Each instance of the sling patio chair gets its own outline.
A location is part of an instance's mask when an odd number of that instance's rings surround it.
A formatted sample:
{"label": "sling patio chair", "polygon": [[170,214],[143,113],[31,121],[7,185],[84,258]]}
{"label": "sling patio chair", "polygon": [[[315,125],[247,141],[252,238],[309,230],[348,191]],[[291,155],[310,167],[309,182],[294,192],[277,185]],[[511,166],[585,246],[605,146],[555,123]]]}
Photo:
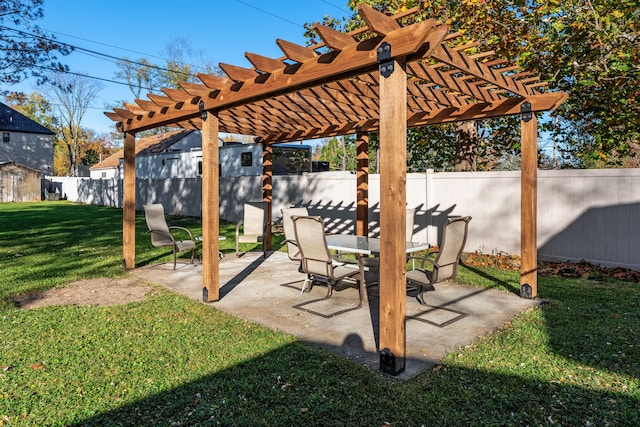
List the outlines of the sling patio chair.
{"label": "sling patio chair", "polygon": [[302,271],[307,274],[303,287],[303,292],[309,281],[312,286],[315,280],[326,280],[328,289],[324,299],[330,298],[335,284],[347,278],[353,278],[358,282],[359,298],[358,308],[362,306],[365,295],[365,289],[364,270],[361,265],[356,269],[353,264],[345,264],[336,262],[332,256],[327,246],[324,222],[322,218],[317,216],[293,216],[293,221],[296,240],[300,252]]}
{"label": "sling patio chair", "polygon": [[263,256],[266,257],[265,241],[266,237],[268,224],[267,219],[267,202],[255,201],[253,202],[245,202],[244,205],[243,219],[236,224],[236,256],[240,257],[240,243],[262,243]]}
{"label": "sling patio chair", "polygon": [[[183,227],[175,226],[168,226],[165,218],[164,209],[162,204],[150,204],[143,206],[145,213],[145,217],[148,229],[148,232],[151,236],[151,242],[153,247],[172,247],[173,251],[173,256],[174,270],[176,269],[177,257],[177,252],[191,250],[191,265],[194,261],[196,245],[193,235],[189,230]],[[170,230],[180,230],[188,233],[189,239],[181,240],[177,240]]]}
{"label": "sling patio chair", "polygon": [[[301,263],[302,259],[298,245],[295,238],[295,233],[293,219],[294,216],[308,216],[308,209],[305,207],[293,207],[281,209],[283,231],[286,245],[287,245],[287,254],[290,260],[295,261],[299,263],[298,271],[303,272]],[[313,280],[308,274],[304,285],[301,290],[301,294],[305,291],[307,280]]]}
{"label": "sling patio chair", "polygon": [[285,242],[287,245],[287,253],[289,258],[293,261],[301,261],[301,257],[299,248],[295,238],[295,234],[294,225],[292,217],[295,216],[309,216],[307,207],[292,207],[281,209],[283,230],[284,234]]}
{"label": "sling patio chair", "polygon": [[[417,288],[418,293],[417,298],[421,305],[426,305],[424,298],[424,292],[431,290],[435,290],[434,284],[449,279],[453,279],[456,277],[460,258],[466,242],[468,229],[468,224],[471,219],[470,215],[464,217],[448,218],[442,231],[441,242],[435,260],[430,260],[426,256],[414,257],[409,257],[420,262],[417,268],[407,271],[406,276],[407,287]],[[425,262],[430,262],[433,266],[432,270],[425,270]]]}

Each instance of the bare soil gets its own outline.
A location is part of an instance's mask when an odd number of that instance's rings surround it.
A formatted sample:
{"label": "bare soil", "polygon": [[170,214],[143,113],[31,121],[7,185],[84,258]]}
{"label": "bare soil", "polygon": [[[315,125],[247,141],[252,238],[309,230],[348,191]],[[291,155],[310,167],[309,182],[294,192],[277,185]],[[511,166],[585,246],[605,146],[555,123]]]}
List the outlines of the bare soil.
{"label": "bare soil", "polygon": [[142,279],[131,276],[117,280],[104,278],[76,281],[63,288],[56,288],[44,291],[37,291],[21,295],[14,298],[15,303],[22,309],[30,309],[53,305],[86,305],[105,306],[122,304],[135,301],[142,301],[155,289]]}

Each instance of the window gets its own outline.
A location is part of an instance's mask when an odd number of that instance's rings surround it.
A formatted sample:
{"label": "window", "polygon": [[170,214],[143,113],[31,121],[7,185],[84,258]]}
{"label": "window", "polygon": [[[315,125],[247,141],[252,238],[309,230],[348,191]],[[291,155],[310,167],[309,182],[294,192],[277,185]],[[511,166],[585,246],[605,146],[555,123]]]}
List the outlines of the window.
{"label": "window", "polygon": [[6,143],[10,142],[10,133],[8,132],[3,132],[2,137],[4,143]]}
{"label": "window", "polygon": [[245,153],[241,153],[241,166],[245,167],[250,166],[252,166],[252,152],[243,152]]}

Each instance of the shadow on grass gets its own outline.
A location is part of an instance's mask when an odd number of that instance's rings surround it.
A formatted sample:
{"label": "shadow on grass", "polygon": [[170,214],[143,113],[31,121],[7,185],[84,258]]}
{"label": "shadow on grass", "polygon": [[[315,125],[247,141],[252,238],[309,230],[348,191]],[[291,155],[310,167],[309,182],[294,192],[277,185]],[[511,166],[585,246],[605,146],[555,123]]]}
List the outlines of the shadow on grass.
{"label": "shadow on grass", "polygon": [[367,426],[388,424],[393,425],[635,425],[639,422],[637,398],[627,394],[586,388],[461,367],[449,366],[427,374],[408,384],[385,380],[355,365],[301,344],[292,344],[247,362],[109,411],[84,418],[71,426],[142,425],[300,425],[317,426],[336,425]]}

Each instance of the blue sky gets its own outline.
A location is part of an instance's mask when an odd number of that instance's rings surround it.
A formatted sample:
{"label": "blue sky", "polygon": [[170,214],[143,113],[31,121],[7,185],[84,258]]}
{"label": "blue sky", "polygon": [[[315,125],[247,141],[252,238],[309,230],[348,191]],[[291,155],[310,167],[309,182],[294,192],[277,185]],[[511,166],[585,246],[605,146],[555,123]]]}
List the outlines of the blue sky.
{"label": "blue sky", "polygon": [[[178,38],[186,39],[194,49],[203,51],[203,56],[216,65],[221,62],[246,67],[252,67],[243,55],[246,51],[277,58],[283,55],[274,41],[279,38],[304,45],[304,23],[321,21],[325,15],[340,17],[349,15],[345,0],[219,0],[196,2],[181,2],[161,0],[128,0],[94,1],[44,0],[44,18],[35,23],[42,29],[53,33],[59,41],[113,56],[134,59],[145,57],[161,65],[165,62],[160,58],[167,43]],[[134,97],[126,86],[104,82],[98,99],[85,116],[83,126],[101,132],[109,132],[115,125],[103,114],[106,105],[120,99],[132,102]],[[74,51],[70,56],[60,58],[74,72],[112,80],[116,69],[114,61]],[[32,82],[25,82],[18,85],[4,88],[29,93],[38,89]]]}

